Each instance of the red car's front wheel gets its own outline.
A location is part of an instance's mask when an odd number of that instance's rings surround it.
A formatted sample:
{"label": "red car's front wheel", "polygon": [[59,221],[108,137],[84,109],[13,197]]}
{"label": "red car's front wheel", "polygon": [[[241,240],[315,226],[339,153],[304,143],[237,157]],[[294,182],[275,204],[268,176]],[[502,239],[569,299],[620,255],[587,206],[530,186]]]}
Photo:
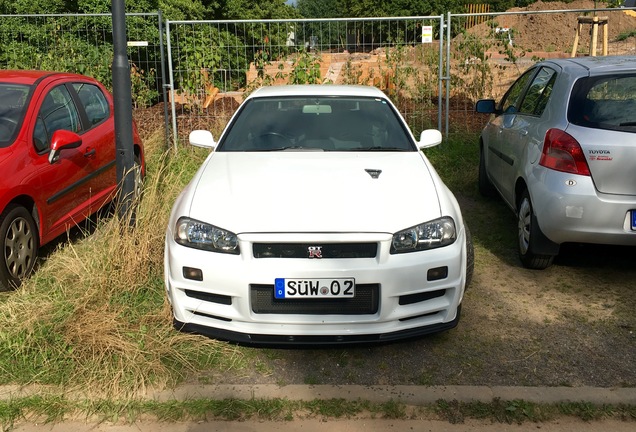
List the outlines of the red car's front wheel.
{"label": "red car's front wheel", "polygon": [[25,277],[29,276],[36,262],[38,250],[38,234],[36,225],[29,211],[24,207],[13,204],[8,206],[0,216],[0,238],[2,250],[2,261],[0,265],[0,291],[5,291],[18,286]]}

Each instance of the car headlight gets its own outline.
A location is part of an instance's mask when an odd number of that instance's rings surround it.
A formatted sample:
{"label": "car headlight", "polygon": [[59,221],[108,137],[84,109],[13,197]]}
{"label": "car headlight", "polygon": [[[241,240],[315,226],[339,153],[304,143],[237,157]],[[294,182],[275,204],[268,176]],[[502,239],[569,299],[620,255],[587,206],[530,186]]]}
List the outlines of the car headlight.
{"label": "car headlight", "polygon": [[448,217],[444,217],[409,228],[396,233],[393,236],[390,254],[395,254],[426,250],[446,246],[452,244],[456,239],[456,231],[455,224],[452,218]]}
{"label": "car headlight", "polygon": [[235,254],[240,253],[237,235],[231,232],[212,225],[188,218],[184,217],[177,221],[175,232],[175,241],[184,246],[199,249],[222,253]]}

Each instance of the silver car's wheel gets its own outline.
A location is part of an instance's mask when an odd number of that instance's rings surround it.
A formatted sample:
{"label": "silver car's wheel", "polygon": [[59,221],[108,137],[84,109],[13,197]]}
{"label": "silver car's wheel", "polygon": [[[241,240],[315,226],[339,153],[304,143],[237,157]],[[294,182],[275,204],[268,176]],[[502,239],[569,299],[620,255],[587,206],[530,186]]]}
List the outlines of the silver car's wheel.
{"label": "silver car's wheel", "polygon": [[18,286],[22,280],[30,274],[36,262],[38,249],[38,234],[36,225],[30,213],[23,207],[15,205],[9,205],[1,215],[0,232],[0,238],[2,249],[2,263],[0,263],[0,292]]}
{"label": "silver car's wheel", "polygon": [[535,252],[537,239],[543,236],[534,216],[532,204],[528,192],[524,191],[519,202],[518,211],[518,246],[520,259],[525,267],[533,269],[544,269],[551,265],[555,255],[536,254]]}
{"label": "silver car's wheel", "polygon": [[518,216],[518,230],[519,250],[522,255],[524,255],[528,252],[530,240],[531,218],[532,210],[529,198],[526,194],[522,199],[519,207]]}

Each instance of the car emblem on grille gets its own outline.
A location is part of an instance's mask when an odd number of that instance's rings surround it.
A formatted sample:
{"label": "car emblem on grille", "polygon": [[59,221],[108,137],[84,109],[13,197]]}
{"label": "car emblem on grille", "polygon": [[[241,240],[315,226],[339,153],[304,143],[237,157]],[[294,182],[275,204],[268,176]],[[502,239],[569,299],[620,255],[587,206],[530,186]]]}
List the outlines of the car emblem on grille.
{"label": "car emblem on grille", "polygon": [[322,246],[309,246],[308,249],[308,258],[322,258]]}
{"label": "car emblem on grille", "polygon": [[376,169],[365,169],[366,172],[374,179],[378,179],[380,174],[382,173],[382,170]]}

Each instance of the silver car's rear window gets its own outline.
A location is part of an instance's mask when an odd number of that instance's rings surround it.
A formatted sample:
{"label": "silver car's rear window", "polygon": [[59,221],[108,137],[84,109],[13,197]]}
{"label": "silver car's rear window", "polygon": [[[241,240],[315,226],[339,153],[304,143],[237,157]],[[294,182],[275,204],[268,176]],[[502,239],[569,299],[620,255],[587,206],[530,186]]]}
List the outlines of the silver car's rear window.
{"label": "silver car's rear window", "polygon": [[636,73],[607,76],[589,77],[578,80],[575,84],[570,101],[568,113],[568,120],[577,125],[594,128],[603,129],[636,132]]}
{"label": "silver car's rear window", "polygon": [[412,139],[394,109],[382,98],[311,96],[309,97],[266,97],[251,99],[242,106],[219,145],[218,151],[312,151],[418,151]]}

